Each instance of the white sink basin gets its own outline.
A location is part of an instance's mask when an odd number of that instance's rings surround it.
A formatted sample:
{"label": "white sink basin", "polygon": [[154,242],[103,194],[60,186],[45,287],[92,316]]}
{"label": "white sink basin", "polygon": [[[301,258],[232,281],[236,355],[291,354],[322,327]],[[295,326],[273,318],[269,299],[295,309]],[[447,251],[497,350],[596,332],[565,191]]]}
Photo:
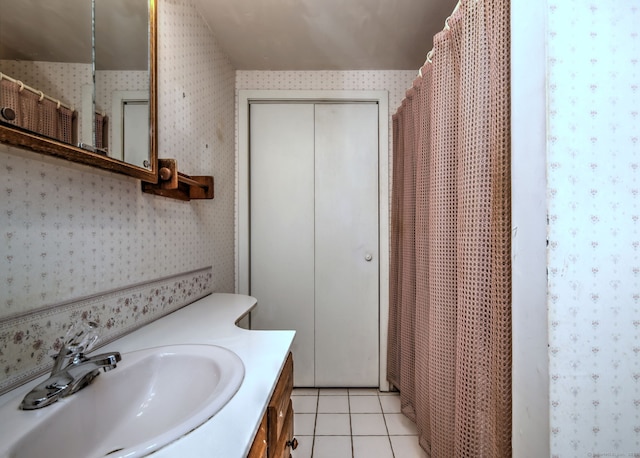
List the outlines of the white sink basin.
{"label": "white sink basin", "polygon": [[210,345],[176,345],[153,348],[124,354],[116,369],[100,375],[90,386],[48,407],[33,411],[18,411],[21,398],[0,407],[1,430],[0,441],[1,456],[16,458],[55,457],[75,458],[104,457],[125,457],[130,458],[144,456],[180,438],[213,417],[236,393],[244,377],[244,365],[236,354],[224,348]]}

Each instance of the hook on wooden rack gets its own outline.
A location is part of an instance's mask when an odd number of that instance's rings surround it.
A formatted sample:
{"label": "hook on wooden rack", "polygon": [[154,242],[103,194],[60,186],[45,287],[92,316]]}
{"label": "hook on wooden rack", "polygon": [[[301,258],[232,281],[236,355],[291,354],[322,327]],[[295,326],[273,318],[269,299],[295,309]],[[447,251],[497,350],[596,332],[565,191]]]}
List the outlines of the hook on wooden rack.
{"label": "hook on wooden rack", "polygon": [[190,176],[178,171],[177,162],[175,159],[158,159],[159,173],[159,179],[157,184],[142,181],[142,191],[146,193],[187,201],[194,199],[214,199],[214,181],[213,176]]}

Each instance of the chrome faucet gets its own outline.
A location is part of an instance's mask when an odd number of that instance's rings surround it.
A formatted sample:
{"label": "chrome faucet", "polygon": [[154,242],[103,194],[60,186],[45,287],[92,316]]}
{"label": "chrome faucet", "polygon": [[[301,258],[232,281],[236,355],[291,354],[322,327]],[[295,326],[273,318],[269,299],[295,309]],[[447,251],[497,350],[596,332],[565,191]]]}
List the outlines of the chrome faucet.
{"label": "chrome faucet", "polygon": [[21,410],[33,410],[48,406],[59,399],[73,394],[90,384],[99,375],[101,367],[105,372],[115,368],[121,357],[119,352],[106,353],[88,357],[85,354],[95,342],[98,337],[96,330],[97,324],[90,322],[86,322],[79,325],[79,331],[73,325],[68,332],[64,343],[58,354],[54,356],[55,362],[49,378],[38,385],[25,396],[20,406]]}

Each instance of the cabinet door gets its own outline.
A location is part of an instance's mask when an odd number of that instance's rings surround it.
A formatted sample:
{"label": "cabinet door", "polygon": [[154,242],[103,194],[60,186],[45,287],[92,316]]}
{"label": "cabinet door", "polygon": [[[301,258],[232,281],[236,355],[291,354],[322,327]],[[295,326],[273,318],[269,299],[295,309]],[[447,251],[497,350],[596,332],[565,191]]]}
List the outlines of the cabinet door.
{"label": "cabinet door", "polygon": [[315,273],[315,387],[351,387],[378,386],[379,269],[378,264],[378,106],[373,103],[319,104],[315,106]]}
{"label": "cabinet door", "polygon": [[288,416],[292,416],[292,408],[291,397],[293,386],[293,361],[291,353],[288,356],[267,409],[267,425],[269,449],[269,458],[280,457],[280,452],[283,448],[283,440]]}
{"label": "cabinet door", "polygon": [[248,458],[267,458],[267,417],[265,413],[262,420],[259,428],[251,448],[247,457]]}
{"label": "cabinet door", "polygon": [[294,441],[293,430],[293,416],[294,414],[290,398],[281,424],[282,426],[280,433],[273,441],[269,440],[269,447],[268,458],[290,458],[292,447],[292,442]]}
{"label": "cabinet door", "polygon": [[293,385],[293,361],[291,352],[288,356],[273,393],[267,408],[267,420],[268,454],[268,458],[289,458],[290,442],[293,438],[293,411],[291,397]]}

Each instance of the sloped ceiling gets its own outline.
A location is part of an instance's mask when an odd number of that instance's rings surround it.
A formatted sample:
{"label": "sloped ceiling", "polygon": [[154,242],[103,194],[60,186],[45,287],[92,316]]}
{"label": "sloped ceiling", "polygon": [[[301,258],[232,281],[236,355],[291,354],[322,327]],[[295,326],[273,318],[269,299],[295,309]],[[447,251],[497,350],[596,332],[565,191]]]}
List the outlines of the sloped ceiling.
{"label": "sloped ceiling", "polygon": [[0,0],[0,59],[33,60],[60,62],[91,63],[91,2],[79,0],[69,0],[65,3],[59,0],[45,1],[39,0]]}
{"label": "sloped ceiling", "polygon": [[[0,59],[8,59],[71,63],[92,63],[92,4],[90,0],[0,0]],[[148,0],[103,0],[95,2],[96,70],[146,70],[148,66]]]}
{"label": "sloped ceiling", "polygon": [[[236,68],[243,70],[407,70],[420,68],[432,46],[433,35],[442,30],[445,20],[454,9],[457,0],[192,0]],[[64,62],[91,62],[90,24],[91,9],[89,0],[0,0],[0,59],[28,59]],[[97,68],[128,70],[146,68],[146,0],[108,0],[97,3]],[[143,46],[133,46],[137,42]]]}
{"label": "sloped ceiling", "polygon": [[393,69],[402,70],[417,69],[423,64],[427,52],[431,49],[434,35],[443,29],[444,23],[455,7],[457,0],[194,0],[198,9],[235,66],[242,70],[362,70],[366,69],[385,70]]}

